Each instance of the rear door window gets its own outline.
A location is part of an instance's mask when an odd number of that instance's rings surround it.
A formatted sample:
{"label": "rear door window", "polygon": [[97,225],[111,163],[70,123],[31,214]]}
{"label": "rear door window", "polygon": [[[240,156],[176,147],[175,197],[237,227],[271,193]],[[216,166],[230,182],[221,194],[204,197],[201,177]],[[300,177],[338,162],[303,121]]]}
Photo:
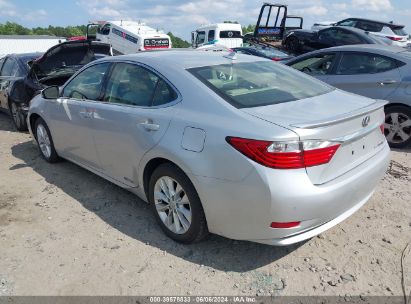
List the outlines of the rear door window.
{"label": "rear door window", "polygon": [[144,107],[157,106],[169,103],[177,98],[177,95],[173,89],[161,78],[152,72],[138,65],[126,63],[117,63],[113,69],[106,87],[106,91],[104,95],[104,101],[114,103]]}
{"label": "rear door window", "polygon": [[104,79],[110,64],[108,63],[100,63],[92,66],[84,70],[77,75],[68,83],[64,89],[63,93],[63,97],[69,98],[80,99],[95,100],[99,100],[99,96],[100,97]]}
{"label": "rear door window", "polygon": [[383,24],[378,23],[374,22],[366,21],[358,21],[355,27],[361,29],[365,31],[374,32],[381,32],[383,28]]}
{"label": "rear door window", "polygon": [[347,45],[360,44],[366,42],[357,35],[348,31],[342,30],[337,30],[336,35],[334,38],[336,46],[337,45]]}
{"label": "rear door window", "polygon": [[355,27],[356,23],[356,20],[350,19],[346,20],[344,20],[340,22],[339,22],[335,25],[340,26],[346,26]]}
{"label": "rear door window", "polygon": [[339,66],[336,73],[340,75],[348,75],[367,74],[371,74],[380,73],[392,70],[397,68],[397,61],[386,57],[374,54],[360,53],[343,53]]}
{"label": "rear door window", "polygon": [[336,53],[328,53],[324,54],[318,54],[302,60],[298,62],[291,65],[293,68],[311,75],[325,75],[330,74],[331,71],[336,59]]}

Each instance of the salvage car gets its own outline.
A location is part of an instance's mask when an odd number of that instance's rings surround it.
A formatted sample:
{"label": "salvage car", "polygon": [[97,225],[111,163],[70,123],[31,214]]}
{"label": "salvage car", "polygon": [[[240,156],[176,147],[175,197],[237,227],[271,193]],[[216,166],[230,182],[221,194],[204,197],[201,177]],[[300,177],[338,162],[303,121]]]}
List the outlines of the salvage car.
{"label": "salvage car", "polygon": [[353,46],[344,46],[320,50],[303,55],[290,60],[286,64],[296,69],[315,77],[340,89],[375,99],[384,99],[390,102],[385,108],[385,134],[390,145],[395,148],[403,148],[411,145],[411,52],[399,47],[393,47],[377,45],[357,45]]}
{"label": "salvage car", "polygon": [[282,42],[283,46],[289,51],[293,53],[301,53],[336,46],[362,44],[373,44],[392,45],[392,41],[387,38],[378,37],[362,30],[351,27],[341,26],[335,26],[318,31],[308,30],[298,30],[290,31],[285,37]]}
{"label": "salvage car", "polygon": [[256,56],[265,58],[270,59],[276,61],[280,61],[287,60],[292,58],[293,57],[283,51],[278,50],[277,48],[265,46],[242,46],[244,47],[232,48],[233,52],[244,54]]}
{"label": "salvage car", "polygon": [[1,110],[10,114],[17,129],[21,131],[25,129],[26,124],[24,115],[22,114],[22,110],[18,110],[21,106],[18,107],[19,103],[15,102],[16,95],[20,94],[18,85],[16,84],[22,82],[28,74],[30,69],[29,63],[42,56],[42,53],[27,53],[25,54],[13,54],[0,58],[0,110]]}
{"label": "salvage car", "polygon": [[408,35],[404,29],[405,25],[396,24],[393,22],[386,22],[367,19],[361,18],[350,18],[337,22],[323,22],[315,23],[311,29],[316,30],[332,26],[345,26],[354,27],[368,32],[378,36],[387,38],[391,40],[393,45],[403,47],[407,47],[411,42],[409,39]]}
{"label": "salvage car", "polygon": [[63,85],[78,69],[94,60],[111,55],[111,50],[110,45],[98,42],[82,41],[71,41],[61,43],[51,48],[41,56],[41,54],[31,54],[9,55],[0,60],[0,108],[4,111],[9,112],[17,129],[21,131],[27,130],[26,117],[30,100],[45,87],[52,85]]}
{"label": "salvage car", "polygon": [[84,67],[61,87],[53,86],[45,89],[31,103],[28,118],[30,131],[37,142],[42,157],[51,164],[63,157],[116,184],[131,191],[149,203],[160,226],[169,237],[179,242],[189,243],[201,240],[210,232],[234,239],[277,245],[286,245],[302,241],[326,230],[347,218],[367,202],[388,166],[390,149],[381,130],[384,122],[384,102],[346,93],[286,66],[260,57],[223,52],[183,51],[152,52],[100,59]]}

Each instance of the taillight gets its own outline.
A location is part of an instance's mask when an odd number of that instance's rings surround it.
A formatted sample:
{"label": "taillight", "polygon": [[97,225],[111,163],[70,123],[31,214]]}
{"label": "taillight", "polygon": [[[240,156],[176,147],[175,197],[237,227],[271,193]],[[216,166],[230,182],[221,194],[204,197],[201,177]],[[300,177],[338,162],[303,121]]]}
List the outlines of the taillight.
{"label": "taillight", "polygon": [[300,224],[300,222],[272,222],[270,226],[272,228],[283,228],[281,229],[288,228],[294,228],[299,226]]}
{"label": "taillight", "polygon": [[403,39],[402,37],[397,37],[387,36],[385,37],[393,41],[399,41]]}
{"label": "taillight", "polygon": [[380,127],[380,129],[383,135],[385,135],[385,124],[381,124]]}
{"label": "taillight", "polygon": [[258,163],[267,167],[279,169],[295,169],[315,166],[328,163],[334,155],[341,144],[335,142],[314,140],[304,141],[277,142],[257,140],[233,137],[227,137],[227,142],[244,155]]}

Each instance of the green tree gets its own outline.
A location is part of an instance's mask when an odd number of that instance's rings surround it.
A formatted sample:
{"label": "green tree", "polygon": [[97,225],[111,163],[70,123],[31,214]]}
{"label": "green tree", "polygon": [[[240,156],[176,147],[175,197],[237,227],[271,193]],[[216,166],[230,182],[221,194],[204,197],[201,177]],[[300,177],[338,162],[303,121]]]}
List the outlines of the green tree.
{"label": "green tree", "polygon": [[172,47],[175,48],[186,48],[190,47],[190,43],[180,38],[175,36],[170,32],[168,32],[167,35],[169,35],[172,43]]}
{"label": "green tree", "polygon": [[243,26],[242,29],[243,35],[250,32],[254,32],[255,28],[255,27],[256,26],[251,24],[247,26]]}

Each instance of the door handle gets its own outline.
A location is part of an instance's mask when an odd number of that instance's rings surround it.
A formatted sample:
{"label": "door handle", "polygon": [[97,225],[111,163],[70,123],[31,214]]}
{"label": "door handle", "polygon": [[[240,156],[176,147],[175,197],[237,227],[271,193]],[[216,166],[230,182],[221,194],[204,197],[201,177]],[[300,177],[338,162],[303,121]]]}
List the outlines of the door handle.
{"label": "door handle", "polygon": [[381,86],[392,84],[394,84],[397,82],[394,80],[386,80],[379,83]]}
{"label": "door handle", "polygon": [[145,121],[138,124],[143,127],[145,130],[150,131],[158,131],[160,127],[160,125],[154,123],[150,120],[146,120],[148,121]]}

